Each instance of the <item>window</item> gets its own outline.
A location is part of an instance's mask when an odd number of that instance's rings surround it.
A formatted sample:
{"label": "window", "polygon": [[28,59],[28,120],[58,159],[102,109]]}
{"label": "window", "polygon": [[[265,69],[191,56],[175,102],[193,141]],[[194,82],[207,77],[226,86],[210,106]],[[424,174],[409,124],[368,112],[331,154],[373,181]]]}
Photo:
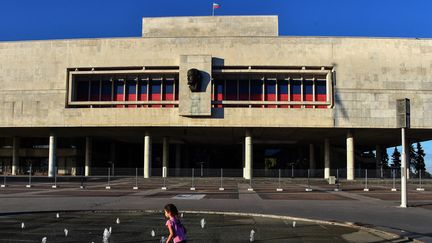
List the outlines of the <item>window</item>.
{"label": "window", "polygon": [[172,72],[157,74],[152,71],[148,74],[141,70],[142,73],[131,73],[123,72],[118,74],[109,69],[109,74],[102,74],[91,71],[83,71],[83,75],[80,71],[70,71],[74,73],[70,77],[70,90],[67,95],[70,95],[68,102],[69,107],[109,107],[124,108],[173,107],[178,107],[178,70]]}
{"label": "window", "polygon": [[[268,101],[276,101],[276,80],[266,80],[265,85],[265,100]],[[264,107],[271,108],[275,108],[278,106],[274,105],[267,105]]]}
{"label": "window", "polygon": [[309,70],[303,68],[299,70],[291,70],[285,71],[281,68],[270,71],[258,66],[255,70],[250,67],[246,70],[242,69],[236,69],[230,67],[218,72],[217,69],[213,75],[213,83],[214,87],[212,97],[214,108],[233,107],[286,108],[330,108],[332,99],[329,95],[327,87],[331,82],[331,68],[316,68]]}
{"label": "window", "polygon": [[[289,97],[288,86],[289,84],[287,80],[278,80],[278,100],[281,101],[289,101]],[[283,108],[289,108],[289,106],[287,105],[281,105],[278,107]]]}
{"label": "window", "polygon": [[[302,97],[301,92],[302,94],[302,86],[301,88],[302,81],[299,79],[295,79],[297,80],[292,80],[291,84],[291,88],[290,99],[291,101],[295,101],[299,102],[302,101]],[[300,105],[292,105],[291,108],[299,108],[302,106]]]}

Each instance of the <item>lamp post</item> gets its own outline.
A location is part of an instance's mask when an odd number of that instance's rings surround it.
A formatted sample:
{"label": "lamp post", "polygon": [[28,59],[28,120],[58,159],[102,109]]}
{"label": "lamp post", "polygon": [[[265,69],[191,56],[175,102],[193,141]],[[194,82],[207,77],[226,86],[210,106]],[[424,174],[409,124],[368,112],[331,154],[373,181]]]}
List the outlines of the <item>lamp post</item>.
{"label": "lamp post", "polygon": [[407,149],[406,142],[406,131],[410,126],[410,100],[406,98],[404,99],[398,99],[396,103],[397,107],[396,106],[397,114],[397,125],[401,130],[402,155],[401,162],[401,203],[400,207],[405,208],[407,207],[407,166],[406,147]]}

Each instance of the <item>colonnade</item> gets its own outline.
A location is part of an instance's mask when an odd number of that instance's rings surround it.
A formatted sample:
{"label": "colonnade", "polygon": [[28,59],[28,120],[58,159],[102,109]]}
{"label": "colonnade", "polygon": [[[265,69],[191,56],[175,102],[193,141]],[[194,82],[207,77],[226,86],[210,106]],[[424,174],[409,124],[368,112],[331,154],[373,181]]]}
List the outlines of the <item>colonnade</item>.
{"label": "colonnade", "polygon": [[[251,129],[246,129],[243,142],[243,150],[242,154],[243,162],[243,177],[250,180],[253,176],[253,134]],[[354,135],[352,131],[348,131],[346,138],[346,158],[347,180],[354,180],[355,161],[354,150]],[[144,138],[144,150],[143,173],[145,179],[151,177],[152,159],[152,138],[150,133],[145,133]],[[56,134],[49,134],[48,176],[53,177],[55,172],[56,166],[57,138]],[[331,141],[328,137],[323,140],[324,154],[324,178],[327,179],[331,176]],[[91,176],[92,158],[92,145],[93,141],[91,137],[85,137],[85,167],[84,176]],[[169,174],[169,137],[163,137],[162,152],[162,176],[166,178]],[[20,139],[17,137],[13,137],[12,158],[12,175],[17,175],[19,157]],[[309,144],[309,169],[316,169],[315,144]],[[176,144],[175,163],[176,168],[175,175],[180,175],[179,171],[181,163],[181,144]],[[378,145],[376,148],[377,154],[376,158],[378,167],[381,160],[382,152],[382,148]]]}

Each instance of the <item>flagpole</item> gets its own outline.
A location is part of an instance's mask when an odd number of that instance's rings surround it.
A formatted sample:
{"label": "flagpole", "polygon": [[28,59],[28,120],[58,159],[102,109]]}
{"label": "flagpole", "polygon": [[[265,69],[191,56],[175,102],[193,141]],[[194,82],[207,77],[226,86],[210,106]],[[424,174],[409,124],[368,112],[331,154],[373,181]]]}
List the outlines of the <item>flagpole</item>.
{"label": "flagpole", "polygon": [[214,16],[214,8],[215,10],[213,3],[212,5],[212,16]]}

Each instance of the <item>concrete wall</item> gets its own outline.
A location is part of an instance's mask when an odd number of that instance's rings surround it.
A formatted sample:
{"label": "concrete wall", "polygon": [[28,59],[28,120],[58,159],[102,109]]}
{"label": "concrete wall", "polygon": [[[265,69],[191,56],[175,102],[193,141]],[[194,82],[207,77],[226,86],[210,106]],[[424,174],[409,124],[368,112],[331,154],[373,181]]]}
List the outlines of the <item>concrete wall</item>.
{"label": "concrete wall", "polygon": [[[413,128],[432,128],[432,54],[432,40],[423,39],[348,38],[286,37],[197,37],[192,38],[128,38],[0,42],[0,127],[65,127],[88,126],[183,126],[248,127],[336,127],[343,128],[358,127],[387,128],[396,126],[395,112],[395,99],[407,97],[411,99],[411,123]],[[179,66],[181,55],[210,55],[228,65],[335,66],[335,105],[333,109],[280,109],[258,108],[229,108],[214,110],[211,118],[181,117],[177,108],[148,109],[128,108],[65,108],[67,72],[66,68],[85,67],[162,66]]]}
{"label": "concrete wall", "polygon": [[204,16],[200,17],[174,17],[152,18],[143,18],[142,25],[142,37],[192,37],[215,36],[247,36],[251,37],[260,36],[278,36],[278,16]]}

